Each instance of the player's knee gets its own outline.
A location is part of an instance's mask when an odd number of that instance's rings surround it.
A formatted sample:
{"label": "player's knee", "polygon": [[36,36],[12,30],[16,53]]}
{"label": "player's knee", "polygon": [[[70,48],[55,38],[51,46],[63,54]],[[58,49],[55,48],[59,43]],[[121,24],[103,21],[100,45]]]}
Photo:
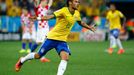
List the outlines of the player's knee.
{"label": "player's knee", "polygon": [[38,53],[36,54],[35,55],[35,59],[39,59],[41,57]]}
{"label": "player's knee", "polygon": [[68,61],[69,59],[69,54],[67,52],[63,51],[60,53],[61,60],[65,60]]}

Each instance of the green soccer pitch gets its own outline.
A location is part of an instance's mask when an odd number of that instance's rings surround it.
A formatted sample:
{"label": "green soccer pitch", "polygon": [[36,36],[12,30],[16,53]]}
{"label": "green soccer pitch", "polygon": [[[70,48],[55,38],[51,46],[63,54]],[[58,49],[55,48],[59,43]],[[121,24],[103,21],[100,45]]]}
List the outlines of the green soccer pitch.
{"label": "green soccer pitch", "polygon": [[[111,55],[109,55],[106,51],[109,45],[109,42],[72,42],[68,43],[71,50],[72,55],[70,56],[67,69],[64,75],[134,75],[134,41],[124,41],[123,43],[122,41],[125,50],[126,50],[124,54],[120,55],[117,54],[117,50],[119,49],[115,49],[114,53]],[[51,51],[47,53],[46,57],[50,59],[52,61],[48,63],[43,63],[38,60],[29,61],[24,64],[21,69],[20,72],[15,72],[14,68],[15,64],[21,55],[22,56],[27,55],[25,54],[20,54],[19,51],[21,48],[21,42],[18,41],[14,42],[11,41],[9,42],[0,41],[0,75],[56,75],[58,65],[60,61],[60,59],[55,50],[51,50]]]}

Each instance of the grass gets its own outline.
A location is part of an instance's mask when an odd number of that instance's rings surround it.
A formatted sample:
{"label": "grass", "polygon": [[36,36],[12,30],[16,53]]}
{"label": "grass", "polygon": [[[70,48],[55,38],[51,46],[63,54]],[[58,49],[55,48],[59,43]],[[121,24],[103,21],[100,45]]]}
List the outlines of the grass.
{"label": "grass", "polygon": [[[69,59],[68,66],[66,71],[64,75],[134,75],[134,41],[124,41],[123,43],[125,50],[126,50],[124,54],[120,55],[117,54],[117,48],[115,51],[111,56],[104,51],[108,48],[109,42],[72,42],[68,43],[70,47],[72,54]],[[21,42],[18,41],[14,42],[11,41],[5,42],[0,41],[0,75],[56,75],[58,65],[60,61],[60,59],[57,54],[55,50],[51,50],[51,51],[47,53],[46,57],[50,59],[52,61],[49,63],[42,63],[38,60],[29,61],[25,63],[20,72],[18,72],[18,73],[14,71],[14,66],[20,56],[24,56],[27,54],[19,54],[18,52],[21,48]]]}

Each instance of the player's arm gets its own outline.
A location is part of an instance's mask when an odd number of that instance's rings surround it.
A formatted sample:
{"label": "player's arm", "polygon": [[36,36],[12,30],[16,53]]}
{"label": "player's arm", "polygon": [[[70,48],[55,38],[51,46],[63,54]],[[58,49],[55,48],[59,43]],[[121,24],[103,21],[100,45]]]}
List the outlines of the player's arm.
{"label": "player's arm", "polygon": [[52,6],[53,0],[49,0],[48,5],[50,8]]}
{"label": "player's arm", "polygon": [[126,18],[123,14],[123,13],[119,11],[119,15],[122,21],[122,26],[125,27]]}
{"label": "player's arm", "polygon": [[48,15],[40,18],[41,17],[37,17],[37,20],[48,20],[54,18],[60,17],[63,16],[64,9],[60,9],[54,12],[53,13],[52,15]]}
{"label": "player's arm", "polygon": [[36,19],[37,16],[30,16],[29,19]]}
{"label": "player's arm", "polygon": [[48,15],[40,18],[41,17],[37,17],[37,20],[48,20],[54,18],[55,16],[53,13],[52,15]]}
{"label": "player's arm", "polygon": [[96,28],[95,29],[95,25],[90,25],[92,26],[87,25],[85,22],[81,21],[77,21],[80,26],[81,24],[81,26],[90,30],[94,32],[95,32]]}
{"label": "player's arm", "polygon": [[122,26],[125,27],[126,19],[125,15],[124,17],[120,19],[124,20],[122,22]]}
{"label": "player's arm", "polygon": [[105,26],[108,27],[109,27],[110,23],[108,19],[106,19]]}

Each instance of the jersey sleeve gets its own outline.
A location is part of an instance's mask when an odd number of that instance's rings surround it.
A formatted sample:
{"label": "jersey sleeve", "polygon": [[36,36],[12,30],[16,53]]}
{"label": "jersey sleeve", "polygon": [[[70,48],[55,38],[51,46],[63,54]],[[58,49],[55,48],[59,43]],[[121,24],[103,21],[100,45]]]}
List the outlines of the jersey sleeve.
{"label": "jersey sleeve", "polygon": [[118,12],[120,17],[123,18],[124,17],[123,13],[119,11],[120,12]]}
{"label": "jersey sleeve", "polygon": [[63,8],[61,9],[60,9],[56,11],[52,14],[56,15],[54,16],[57,17],[63,16],[64,8]]}

